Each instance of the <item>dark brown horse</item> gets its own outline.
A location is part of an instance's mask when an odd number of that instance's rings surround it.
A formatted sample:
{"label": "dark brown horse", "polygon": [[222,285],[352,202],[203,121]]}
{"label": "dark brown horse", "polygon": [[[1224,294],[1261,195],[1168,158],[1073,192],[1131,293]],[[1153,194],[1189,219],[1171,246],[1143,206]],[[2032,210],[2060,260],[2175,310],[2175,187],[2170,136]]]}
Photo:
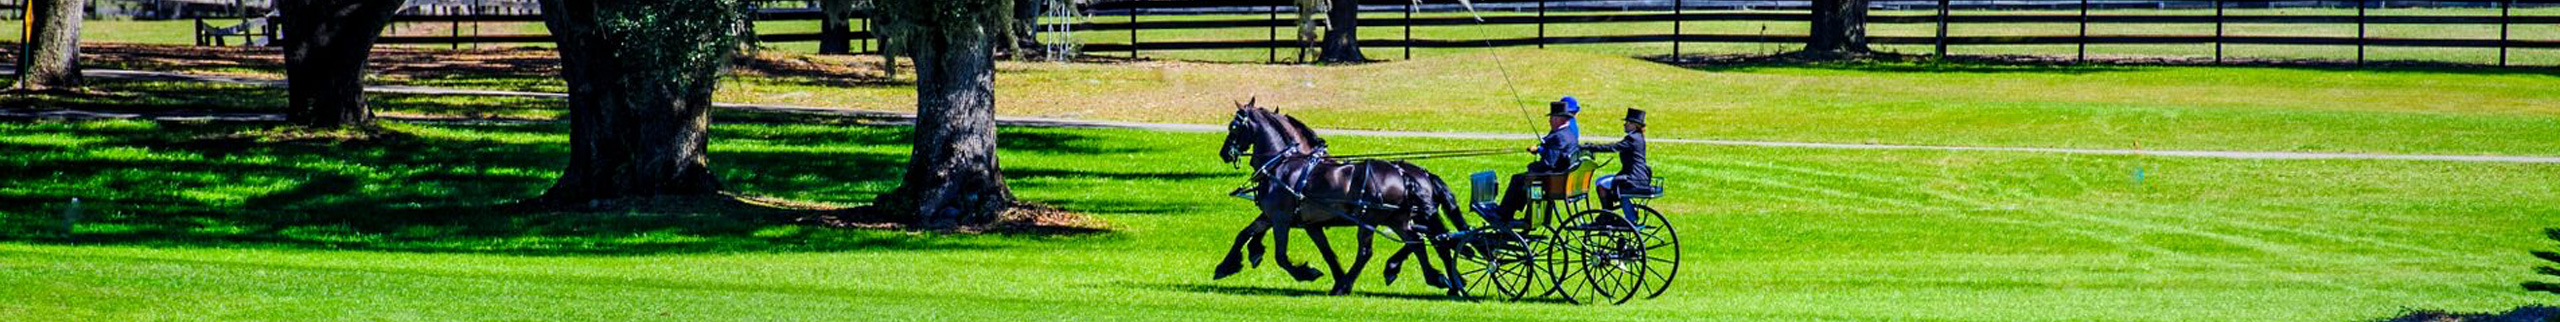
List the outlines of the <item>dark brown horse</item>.
{"label": "dark brown horse", "polygon": [[[1303,125],[1265,109],[1242,103],[1231,126],[1220,157],[1231,164],[1250,154],[1256,186],[1249,188],[1263,214],[1238,235],[1225,260],[1216,268],[1219,279],[1242,269],[1237,249],[1251,243],[1259,251],[1259,239],[1267,227],[1276,248],[1274,258],[1296,279],[1309,282],[1323,274],[1288,258],[1287,229],[1303,226],[1336,276],[1333,294],[1347,294],[1372,253],[1371,242],[1377,232],[1393,233],[1405,245],[1389,259],[1387,272],[1390,282],[1405,257],[1422,253],[1428,237],[1447,232],[1438,215],[1459,213],[1453,196],[1440,178],[1410,163],[1383,161],[1337,162],[1321,156],[1321,145]],[[1359,226],[1359,252],[1350,268],[1344,270],[1324,234],[1324,227]],[[1420,257],[1428,283],[1445,287],[1448,280],[1426,255]],[[1430,247],[1446,264],[1453,257],[1444,247]]]}
{"label": "dark brown horse", "polygon": [[[1331,159],[1326,142],[1309,127],[1296,118],[1274,110],[1256,106],[1255,100],[1237,104],[1239,116],[1230,124],[1231,128],[1254,122],[1268,125],[1278,132],[1283,143],[1278,150],[1282,153],[1255,154],[1251,164],[1265,164],[1271,157],[1292,151],[1306,152],[1318,158]],[[1240,235],[1243,239],[1237,243],[1246,249],[1245,257],[1255,267],[1259,267],[1264,255],[1263,232],[1270,227],[1257,217]],[[1383,274],[1387,285],[1392,285],[1400,274],[1406,256],[1420,254],[1412,251],[1400,251],[1390,256],[1385,263]],[[1215,278],[1223,278],[1239,271],[1243,267],[1236,263],[1236,253],[1232,244],[1227,260],[1218,268]],[[1440,272],[1425,265],[1426,283],[1435,287],[1446,287]],[[1426,188],[1443,195],[1452,196],[1437,177],[1432,175],[1432,185]],[[1402,170],[1413,173],[1430,174],[1425,170],[1409,163],[1392,162]],[[1258,177],[1255,186],[1239,188],[1237,192],[1247,192],[1261,187]],[[1245,152],[1231,151],[1231,154],[1245,154]],[[1232,164],[1237,160],[1227,160]],[[1364,235],[1362,239],[1371,238]]]}

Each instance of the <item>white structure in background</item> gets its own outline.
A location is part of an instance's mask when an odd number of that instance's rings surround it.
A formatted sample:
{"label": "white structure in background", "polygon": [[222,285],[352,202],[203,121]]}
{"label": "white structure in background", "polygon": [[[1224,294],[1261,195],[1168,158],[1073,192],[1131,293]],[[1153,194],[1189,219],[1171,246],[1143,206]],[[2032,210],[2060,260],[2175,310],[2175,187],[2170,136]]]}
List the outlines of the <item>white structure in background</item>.
{"label": "white structure in background", "polygon": [[1073,35],[1073,25],[1079,21],[1088,21],[1090,16],[1078,9],[1083,1],[1067,0],[1057,0],[1051,5],[1045,6],[1046,10],[1040,16],[1034,26],[1034,39],[1041,44],[1043,53],[1048,60],[1062,62],[1076,56],[1080,50],[1081,44]]}

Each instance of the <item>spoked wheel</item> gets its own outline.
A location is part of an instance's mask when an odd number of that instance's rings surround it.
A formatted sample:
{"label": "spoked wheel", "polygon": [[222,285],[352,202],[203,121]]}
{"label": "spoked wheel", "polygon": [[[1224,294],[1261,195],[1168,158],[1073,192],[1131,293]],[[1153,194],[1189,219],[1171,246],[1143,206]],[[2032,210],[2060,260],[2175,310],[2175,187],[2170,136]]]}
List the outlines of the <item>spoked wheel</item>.
{"label": "spoked wheel", "polygon": [[1452,296],[1470,300],[1499,295],[1493,283],[1499,275],[1496,269],[1504,264],[1494,250],[1493,236],[1477,235],[1451,242],[1454,270],[1449,273],[1449,278],[1455,280],[1451,285],[1457,286],[1448,290]]}
{"label": "spoked wheel", "polygon": [[1643,239],[1636,229],[1615,213],[1604,210],[1590,210],[1576,214],[1566,227],[1567,232],[1574,238],[1572,256],[1577,257],[1576,265],[1566,271],[1573,272],[1578,281],[1569,281],[1580,285],[1568,288],[1568,295],[1578,302],[1622,304],[1645,290],[1642,281],[1646,263],[1644,255]]}
{"label": "spoked wheel", "polygon": [[1531,237],[1508,229],[1488,228],[1454,242],[1457,271],[1451,275],[1460,280],[1459,288],[1452,290],[1455,295],[1468,298],[1496,298],[1515,300],[1532,295],[1551,284],[1551,274],[1539,263],[1544,241],[1533,242]]}
{"label": "spoked wheel", "polygon": [[1644,263],[1639,280],[1640,288],[1648,292],[1645,296],[1648,300],[1662,295],[1678,275],[1681,258],[1681,250],[1679,237],[1671,222],[1666,217],[1648,206],[1639,204],[1631,206],[1640,215],[1636,216],[1640,228],[1635,232],[1642,239]]}
{"label": "spoked wheel", "polygon": [[1523,298],[1541,296],[1552,293],[1556,288],[1557,273],[1552,262],[1552,256],[1556,241],[1551,234],[1514,234],[1520,238],[1514,243],[1499,243],[1494,246],[1502,255],[1497,257],[1501,264],[1495,271],[1497,276],[1494,280],[1495,287],[1506,299],[1515,301]]}

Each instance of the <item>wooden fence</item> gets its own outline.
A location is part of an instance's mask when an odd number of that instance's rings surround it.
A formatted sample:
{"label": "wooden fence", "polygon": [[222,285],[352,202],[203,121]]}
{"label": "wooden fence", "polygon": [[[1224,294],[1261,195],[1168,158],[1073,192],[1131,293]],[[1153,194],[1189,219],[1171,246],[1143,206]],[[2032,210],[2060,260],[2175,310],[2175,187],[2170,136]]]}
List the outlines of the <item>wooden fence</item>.
{"label": "wooden fence", "polygon": [[[2560,24],[2560,16],[2518,16],[2511,11],[2518,5],[2549,5],[2560,0],[2501,0],[2435,1],[2439,3],[2475,3],[2498,9],[2498,15],[2462,15],[2392,16],[2367,14],[2379,0],[2331,1],[2357,9],[2355,14],[2292,15],[2226,14],[2224,8],[2252,4],[2265,6],[2277,0],[2194,0],[2158,1],[2214,9],[2213,15],[2092,14],[2089,9],[2103,5],[2079,0],[2076,14],[1957,14],[1950,0],[1937,0],[1934,14],[1885,13],[1868,16],[1868,24],[1927,24],[1936,27],[1931,36],[1869,36],[1869,43],[1891,45],[1931,45],[1933,55],[1945,56],[1950,46],[1999,45],[2078,45],[2076,59],[2086,59],[2088,44],[2212,44],[2216,61],[2223,59],[2226,44],[2355,46],[2359,63],[2364,62],[2369,47],[2496,48],[2499,66],[2508,64],[2511,49],[2560,49],[2560,39],[2515,39],[2510,32],[2517,25]],[[1362,28],[1400,28],[1401,37],[1371,37],[1359,41],[1365,48],[1403,48],[1408,59],[1413,48],[1503,47],[1611,43],[1670,43],[1669,55],[1684,55],[1684,43],[1804,43],[1808,36],[1728,33],[1690,30],[1686,23],[1723,21],[1809,23],[1812,15],[1799,5],[1788,11],[1692,13],[1687,0],[1672,1],[1668,11],[1611,11],[1549,16],[1551,6],[1560,9],[1580,0],[1473,0],[1479,6],[1511,6],[1520,14],[1482,17],[1414,17],[1419,8],[1404,0],[1362,0],[1366,8],[1400,8],[1401,18],[1360,18]],[[1071,26],[1080,33],[1126,34],[1126,42],[1080,44],[1086,53],[1126,53],[1132,57],[1144,57],[1143,51],[1266,49],[1270,61],[1279,62],[1279,50],[1302,45],[1293,36],[1283,40],[1281,29],[1294,27],[1292,0],[1104,0],[1081,8],[1090,18]],[[2368,29],[2375,25],[2498,25],[2497,39],[2372,37]],[[1535,25],[1537,34],[1527,37],[1468,39],[1417,39],[1411,31],[1416,26],[1495,26],[1500,25]],[[2078,24],[2075,33],[2013,36],[1949,36],[1949,25],[1974,23],[2025,23]],[[2356,36],[2290,36],[2234,35],[2226,32],[2231,24],[2355,25]],[[1190,40],[1146,40],[1139,31],[1258,27],[1269,29],[1264,39]],[[1549,36],[1549,25],[1624,23],[1631,22],[1670,22],[1670,28],[1654,32],[1598,36]],[[547,35],[456,35],[448,36],[385,36],[381,44],[527,43],[551,42]],[[2211,24],[2214,34],[2122,35],[2090,34],[2090,24]],[[538,15],[491,15],[399,16],[399,22],[540,22]],[[1263,13],[1263,18],[1168,21],[1141,21],[1145,15],[1195,15],[1205,11]],[[756,14],[757,21],[807,21],[824,19],[815,10],[771,10]],[[820,33],[759,34],[763,42],[817,41],[823,38]],[[872,38],[868,25],[844,35],[856,40]]]}
{"label": "wooden fence", "polygon": [[[2511,48],[2560,48],[2560,40],[2524,40],[2511,37],[2514,25],[2560,24],[2560,16],[2517,16],[2511,11],[2518,4],[2556,4],[2555,0],[2436,1],[2480,3],[2500,9],[2498,15],[2466,16],[2374,16],[2366,10],[2383,1],[2334,1],[2358,9],[2354,15],[2232,15],[2224,12],[2235,5],[2301,1],[2251,0],[2159,1],[2194,3],[2215,9],[2212,15],[2091,14],[2092,1],[2080,0],[2075,14],[2029,14],[1957,15],[1950,0],[1937,0],[1935,15],[1885,14],[1868,16],[1868,24],[1934,24],[1933,36],[1868,36],[1872,44],[1932,45],[1934,55],[1944,57],[1951,45],[2078,45],[2075,60],[2086,60],[2089,44],[2213,44],[2215,61],[2223,60],[2227,44],[2355,46],[2358,64],[2366,60],[2367,47],[2416,47],[2497,48],[2499,66],[2508,65]],[[1534,16],[1512,15],[1477,18],[1415,18],[1411,2],[1363,0],[1369,6],[1403,6],[1404,18],[1361,18],[1362,28],[1403,28],[1400,39],[1361,39],[1361,46],[1403,48],[1408,59],[1412,48],[1498,47],[1607,43],[1671,43],[1670,55],[1681,55],[1683,43],[1804,43],[1809,36],[1687,32],[1685,22],[1732,21],[1810,23],[1810,11],[1687,13],[1686,1],[1673,1],[1669,13],[1630,12],[1548,16],[1550,7],[1576,0],[1478,0],[1474,3],[1535,3]],[[1294,25],[1278,11],[1290,1],[1240,0],[1139,1],[1102,2],[1087,9],[1128,16],[1124,23],[1098,17],[1079,30],[1128,32],[1127,42],[1083,44],[1088,52],[1126,52],[1136,58],[1141,50],[1271,49],[1269,60],[1278,61],[1277,49],[1300,46],[1295,39],[1281,39],[1277,29]],[[2371,25],[2498,25],[2498,38],[2398,38],[2369,36]],[[1411,26],[1537,25],[1536,37],[1478,39],[1417,39],[1412,36]],[[1949,25],[1964,23],[2077,23],[2076,34],[2008,36],[1949,36]],[[1144,41],[1136,30],[1261,27],[1274,29],[1265,40]],[[1258,6],[1270,11],[1268,19],[1142,22],[1136,17],[1152,10]],[[2231,35],[2227,31],[2230,24],[2353,24],[2358,34],[2352,37]],[[1672,21],[1667,33],[1599,36],[1547,36],[1548,25]],[[2214,35],[2106,35],[2089,33],[2089,24],[2212,24]]]}

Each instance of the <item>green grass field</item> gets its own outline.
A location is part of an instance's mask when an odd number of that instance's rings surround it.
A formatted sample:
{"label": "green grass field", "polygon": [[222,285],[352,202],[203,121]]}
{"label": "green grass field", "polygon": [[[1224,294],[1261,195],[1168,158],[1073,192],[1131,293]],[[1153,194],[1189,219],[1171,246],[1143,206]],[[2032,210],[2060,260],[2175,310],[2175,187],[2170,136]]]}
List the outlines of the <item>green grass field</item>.
{"label": "green grass field", "polygon": [[[2509,155],[2560,155],[2560,131],[2560,91],[2560,75],[2532,69],[2385,69],[2369,71],[2272,67],[2045,66],[2033,65],[1890,63],[1683,68],[1619,56],[1561,50],[1509,49],[1475,56],[1446,56],[1344,67],[1157,62],[1129,64],[1004,63],[998,81],[1002,115],[1205,124],[1223,123],[1232,102],[1257,99],[1327,128],[1427,131],[1528,132],[1544,102],[1569,94],[1590,102],[1593,128],[1614,128],[1620,108],[1644,108],[1669,121],[1655,129],[1660,138],[1986,146]],[[825,56],[806,59],[855,68],[853,74],[809,76],[738,76],[724,83],[717,99],[726,102],[802,105],[873,111],[912,112],[912,86],[908,78],[881,79],[869,56]],[[85,99],[82,103],[126,109],[216,109],[275,112],[281,89],[172,83],[107,82],[102,87],[150,95]],[[561,92],[563,83],[547,74],[455,74],[376,80],[381,84]],[[394,104],[390,112],[451,116],[483,115],[550,118],[558,109],[522,104],[457,101],[440,104]],[[387,95],[377,100],[453,100]]]}
{"label": "green grass field", "polygon": [[[2525,155],[2560,155],[2552,128],[2560,126],[2559,74],[2529,69],[2390,69],[2364,72],[2313,68],[1865,64],[1684,68],[1619,56],[1563,50],[1508,49],[1470,56],[1445,56],[1344,67],[1156,62],[1133,64],[1006,63],[997,79],[1003,115],[1211,124],[1224,122],[1232,102],[1252,99],[1293,112],[1322,127],[1422,131],[1531,132],[1543,103],[1568,94],[1591,105],[1593,128],[1612,129],[1621,108],[1644,108],[1669,121],[1656,128],[1657,137],[1671,138],[1951,145]],[[871,75],[837,77],[736,77],[718,95],[721,101],[834,107],[876,111],[912,111],[912,85]],[[450,77],[391,81],[385,83],[557,92],[562,83],[545,75],[462,75]],[[819,57],[822,62],[868,66],[877,57]]]}
{"label": "green grass field", "polygon": [[[2560,300],[2519,290],[2535,263],[2526,251],[2560,249],[2537,234],[2560,219],[2560,164],[2387,161],[2286,161],[1968,151],[1862,150],[1656,144],[1652,153],[1671,194],[1655,203],[1679,226],[1686,256],[1678,285],[1665,297],[1612,307],[1446,301],[1415,280],[1383,286],[1372,268],[1354,296],[1323,296],[1327,283],[1297,283],[1267,266],[1227,280],[1209,280],[1209,270],[1253,212],[1248,202],[1224,196],[1249,173],[1215,161],[1218,134],[1109,129],[1006,128],[1000,141],[1007,178],[1021,198],[1097,216],[1113,231],[1086,235],[980,235],[820,228],[728,212],[522,213],[500,205],[540,194],[565,163],[566,133],[559,99],[373,95],[372,107],[385,116],[517,117],[531,122],[389,122],[386,136],[340,143],[236,123],[112,121],[0,121],[0,299],[0,321],[254,320],[259,321],[414,320],[1174,320],[2253,321],[2368,321],[2423,308],[2483,312]],[[1003,115],[1214,124],[1227,120],[1230,102],[1256,98],[1324,128],[1517,133],[1530,131],[1535,103],[1575,94],[1589,104],[1588,135],[1606,137],[1623,107],[1652,109],[1656,138],[1994,146],[2522,155],[2559,156],[2560,74],[2528,69],[2340,69],[1869,63],[1681,68],[1599,51],[1505,49],[1354,66],[1293,66],[1152,61],[1116,64],[1003,63],[997,81]],[[710,162],[733,193],[824,205],[857,206],[894,187],[907,152],[907,129],[848,120],[722,111],[714,116]],[[12,96],[11,104],[124,111],[281,112],[282,88],[102,79],[86,97]],[[911,83],[859,75],[730,77],[718,100],[911,112]],[[1528,142],[1333,136],[1336,153],[1512,147]],[[462,74],[438,78],[384,77],[382,83],[559,92],[552,75]],[[1526,156],[1421,161],[1451,180],[1485,169],[1515,170]],[[74,238],[63,240],[62,212],[73,197],[83,201]],[[812,61],[858,67],[876,57],[824,56]],[[1318,259],[1297,237],[1299,260]],[[273,73],[235,66],[224,73]]]}
{"label": "green grass field", "polygon": [[[2554,300],[2521,293],[2538,227],[2560,225],[2552,165],[2345,161],[2249,161],[2008,153],[1828,150],[1662,145],[1653,153],[1674,194],[1655,204],[1675,216],[1689,255],[1673,293],[1621,307],[1442,301],[1416,282],[1380,286],[1372,272],[1357,296],[1326,297],[1317,283],[1294,283],[1268,267],[1228,280],[1209,280],[1208,269],[1250,213],[1247,203],[1222,196],[1246,174],[1213,161],[1217,135],[1111,130],[1012,129],[1003,134],[1008,175],[1021,197],[1101,216],[1117,231],[1084,236],[965,236],[816,228],[693,214],[522,214],[491,212],[488,206],[535,195],[563,160],[562,126],[393,124],[400,138],[337,147],[300,143],[254,143],[256,126],[134,122],[0,123],[2,225],[11,241],[0,248],[1,317],[10,320],[951,320],[1028,319],[1117,320],[1333,320],[1359,318],[1486,320],[2352,321],[2383,318],[2408,309],[2490,310]],[[712,161],[735,192],[821,203],[858,204],[894,183],[904,129],[837,125],[733,124],[715,127]],[[1339,152],[1501,146],[1512,142],[1337,137]],[[86,216],[74,245],[53,239],[61,200],[82,197]],[[1424,161],[1445,174],[1516,166],[1522,157]]]}

